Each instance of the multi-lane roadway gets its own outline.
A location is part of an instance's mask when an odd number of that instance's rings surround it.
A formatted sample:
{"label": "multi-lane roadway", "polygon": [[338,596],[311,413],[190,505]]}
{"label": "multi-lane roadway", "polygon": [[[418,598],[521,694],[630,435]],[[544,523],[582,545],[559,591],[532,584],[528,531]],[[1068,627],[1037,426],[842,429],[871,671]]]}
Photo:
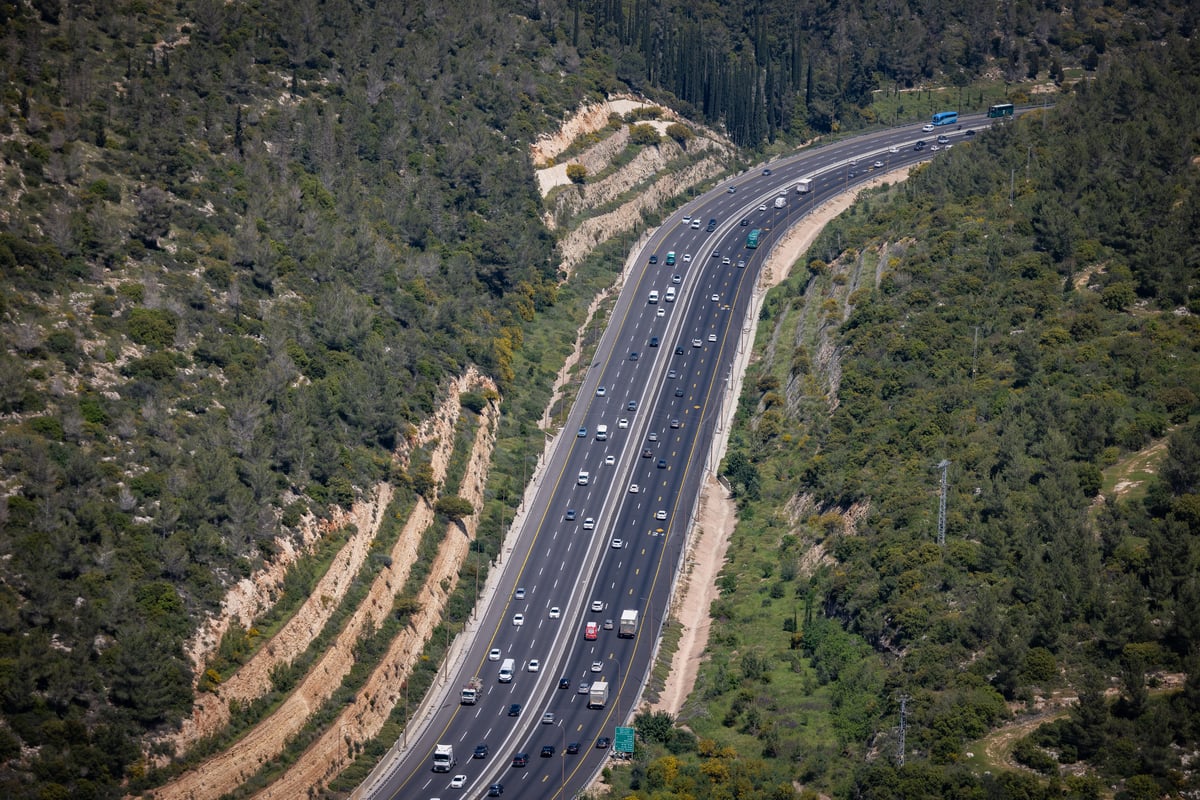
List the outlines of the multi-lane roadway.
{"label": "multi-lane roadway", "polygon": [[[373,798],[479,798],[498,782],[506,796],[541,799],[573,797],[615,752],[596,745],[632,719],[632,709],[649,670],[703,478],[714,466],[710,452],[738,350],[749,345],[752,323],[746,319],[759,266],[780,234],[816,205],[874,175],[938,155],[931,147],[942,134],[955,146],[990,120],[965,115],[958,124],[923,133],[919,124],[872,133],[782,159],[731,179],[671,215],[643,247],[630,271],[566,425],[549,450],[541,479],[519,530],[512,531],[491,599],[482,606],[474,636],[435,687],[430,714],[418,721],[359,791]],[[607,681],[611,694],[603,709],[590,708],[580,685]],[[456,765],[447,773],[431,771],[435,744],[452,744]],[[638,610],[639,626],[633,638],[617,637],[621,611]],[[482,680],[477,704],[460,706],[460,687],[475,675]],[[516,671],[511,682],[500,682],[499,669],[510,658]],[[747,249],[747,235],[756,228],[762,232],[758,248]],[[799,179],[811,179],[811,192],[797,194]],[[584,638],[589,621],[599,629],[595,641]],[[513,765],[516,754],[529,755],[524,766]],[[485,757],[472,757],[478,745],[486,745]],[[456,775],[464,775],[463,786],[450,788]]]}

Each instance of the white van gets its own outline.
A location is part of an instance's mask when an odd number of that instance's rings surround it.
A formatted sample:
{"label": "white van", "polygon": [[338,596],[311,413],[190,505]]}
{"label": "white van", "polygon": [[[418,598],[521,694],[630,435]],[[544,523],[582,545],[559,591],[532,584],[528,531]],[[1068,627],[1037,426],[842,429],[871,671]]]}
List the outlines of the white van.
{"label": "white van", "polygon": [[513,678],[515,667],[514,659],[509,658],[503,661],[499,670],[498,679],[500,683],[510,683]]}
{"label": "white van", "polygon": [[601,441],[607,440],[608,436],[608,429],[607,425],[601,424],[596,427],[596,440]]}
{"label": "white van", "polygon": [[659,291],[655,290],[650,291],[648,300],[649,304],[657,304],[659,299]]}
{"label": "white van", "polygon": [[664,298],[665,302],[674,302],[676,296],[676,292],[675,287],[667,287]]}

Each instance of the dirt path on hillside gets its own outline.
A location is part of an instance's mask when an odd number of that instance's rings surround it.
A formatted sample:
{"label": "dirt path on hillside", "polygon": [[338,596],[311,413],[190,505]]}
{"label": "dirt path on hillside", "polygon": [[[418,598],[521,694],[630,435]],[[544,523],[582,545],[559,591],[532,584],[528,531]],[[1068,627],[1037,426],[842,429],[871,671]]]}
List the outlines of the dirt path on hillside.
{"label": "dirt path on hillside", "polygon": [[[678,715],[694,686],[707,644],[711,619],[709,609],[719,594],[716,584],[736,522],[736,504],[722,485],[710,476],[706,483],[680,592],[673,602],[672,616],[683,629],[683,635],[672,657],[667,679],[657,701],[650,708]],[[811,245],[825,225],[851,206],[861,191],[889,182],[900,182],[908,176],[908,168],[882,174],[853,192],[842,195],[818,208],[804,220],[792,227],[772,250],[760,276],[754,308],[760,307],[763,293],[786,278],[792,267]],[[736,401],[726,404],[727,418],[736,411]],[[724,441],[718,443],[717,462],[724,452]],[[725,419],[726,431],[731,420]]]}
{"label": "dirt path on hillside", "polygon": [[[441,620],[448,600],[455,590],[461,567],[478,527],[478,511],[462,523],[448,525],[428,576],[417,599],[419,610],[405,629],[392,642],[388,651],[354,700],[281,778],[259,793],[255,798],[291,800],[323,787],[353,761],[358,747],[378,734],[400,697],[401,687],[410,675],[431,633]],[[481,510],[499,417],[497,404],[491,402],[483,413],[482,423],[478,430],[460,493]]]}
{"label": "dirt path on hillside", "polygon": [[[423,499],[419,499],[391,551],[391,566],[382,568],[372,584],[365,599],[348,621],[331,646],[274,713],[259,723],[228,749],[153,792],[155,798],[189,800],[217,797],[233,790],[257,771],[261,765],[281,753],[288,739],[300,729],[308,718],[337,688],[354,663],[354,647],[363,632],[383,618],[390,610],[395,593],[402,588],[415,561],[422,532],[435,521],[432,506]],[[454,427],[461,409],[459,395],[474,382],[491,384],[472,370],[454,383],[449,398],[435,414],[438,446],[430,463],[439,486],[444,479],[450,453],[440,451],[453,448]]]}
{"label": "dirt path on hillside", "polygon": [[369,499],[356,502],[348,513],[338,513],[325,528],[326,535],[348,525],[354,526],[355,532],[338,553],[310,596],[271,640],[261,645],[254,655],[214,692],[199,694],[191,716],[169,740],[177,753],[184,753],[199,740],[215,734],[230,721],[230,702],[248,704],[271,690],[271,672],[278,665],[290,663],[304,652],[326,624],[365,561],[382,521],[383,513],[391,502],[393,490],[387,483],[376,486]]}

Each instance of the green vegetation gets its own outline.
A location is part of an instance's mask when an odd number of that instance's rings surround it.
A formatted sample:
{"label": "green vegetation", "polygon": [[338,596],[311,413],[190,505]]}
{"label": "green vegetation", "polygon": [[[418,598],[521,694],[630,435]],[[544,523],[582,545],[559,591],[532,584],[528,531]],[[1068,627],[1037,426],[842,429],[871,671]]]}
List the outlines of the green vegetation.
{"label": "green vegetation", "polygon": [[[926,113],[876,96],[930,81],[957,89],[965,107],[1018,92],[973,80],[996,69],[1002,78],[1093,76],[1111,53],[1194,32],[1197,9],[1168,1],[1121,9],[1093,0],[1059,8],[958,6],[898,21],[890,6],[782,2],[662,5],[591,0],[493,0],[471,14],[410,4],[177,3],[124,6],[37,1],[0,7],[4,87],[0,92],[0,179],[5,203],[0,243],[0,497],[0,792],[11,797],[119,797],[146,735],[176,726],[195,698],[182,644],[230,586],[272,557],[281,537],[297,537],[302,509],[322,516],[382,479],[433,492],[419,455],[406,475],[395,474],[390,454],[404,435],[431,412],[449,377],[474,364],[498,381],[505,404],[480,530],[446,623],[460,625],[543,442],[535,426],[586,305],[622,261],[624,241],[608,243],[561,285],[526,146],[582,102],[630,87],[727,132],[746,148],[784,145],[820,133]],[[1190,323],[1156,311],[1192,302],[1194,209],[1185,162],[1196,126],[1141,101],[1191,75],[1149,70],[1107,76],[1119,89],[1083,89],[1077,111],[1038,127],[1017,124],[981,142],[998,169],[953,158],[912,184],[891,213],[876,209],[839,233],[920,239],[848,328],[841,405],[834,417],[798,416],[788,379],[764,395],[763,421],[736,443],[730,462],[750,522],[775,517],[765,504],[802,484],[829,515],[856,499],[872,499],[872,531],[928,524],[928,492],[916,491],[928,457],[954,459],[956,488],[991,463],[979,500],[955,490],[954,561],[986,576],[988,603],[1045,604],[1058,623],[1036,644],[1061,660],[1078,605],[1100,615],[1104,598],[1078,589],[1082,564],[1056,595],[1012,578],[1011,502],[1040,512],[1035,541],[1075,518],[1039,494],[1052,485],[1073,502],[1120,453],[1189,420],[1197,393],[1185,347]],[[937,606],[878,609],[901,589],[927,591],[932,555],[905,540],[906,577],[871,575],[863,547],[838,542],[848,581],[820,580],[803,596],[849,622],[847,648],[911,647],[940,623]],[[978,386],[954,384],[962,353],[937,364],[936,385],[958,386],[932,423],[908,406],[892,437],[858,427],[923,382],[893,364],[925,364],[939,341],[964,342],[966,318],[936,320],[946,339],[917,340],[881,298],[907,302],[903,314],[930,314],[935,288],[912,289],[952,261],[974,289],[961,305],[982,328]],[[1136,587],[1185,595],[1174,572],[1143,574],[1170,543],[1154,532],[1165,507],[1180,515],[1192,506],[1157,484],[1147,488],[1146,518],[1122,506],[1105,512],[1105,551],[1132,604]],[[877,725],[887,700],[819,728],[827,741]],[[996,203],[979,212],[1012,228],[947,227],[977,194]],[[654,108],[623,121],[646,147],[658,142]],[[254,647],[250,631],[230,635],[217,676]],[[982,686],[963,686],[978,725],[995,719]],[[1003,442],[1003,458],[965,434],[977,417]],[[295,575],[281,617],[318,572],[323,553]],[[720,709],[755,737],[751,700]],[[276,695],[238,714],[232,736],[279,699]],[[1100,293],[1059,292],[1092,268]],[[1064,420],[1065,430],[1030,435],[1025,418]],[[905,349],[882,352],[859,330],[884,331]],[[440,652],[433,643],[412,691],[426,687]],[[1045,450],[1066,456],[1056,470],[1031,469]],[[665,135],[686,148],[692,129],[676,122]],[[992,269],[1017,296],[988,294]],[[1179,598],[1168,594],[1152,619],[1168,619]],[[830,237],[818,247],[827,264],[842,253]],[[1034,623],[1016,613],[1015,649]],[[781,377],[814,357],[789,353]],[[1122,141],[1090,135],[1105,125],[1121,129]],[[1003,322],[989,313],[1001,298],[1012,310]],[[1175,639],[1162,643],[1165,661],[1182,653]]]}

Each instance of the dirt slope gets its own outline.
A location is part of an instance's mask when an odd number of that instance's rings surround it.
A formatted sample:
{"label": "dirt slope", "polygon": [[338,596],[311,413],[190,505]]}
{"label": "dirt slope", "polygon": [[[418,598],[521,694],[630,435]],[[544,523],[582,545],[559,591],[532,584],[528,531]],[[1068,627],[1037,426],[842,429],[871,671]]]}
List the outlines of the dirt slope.
{"label": "dirt slope", "polygon": [[[417,555],[417,549],[423,531],[434,522],[434,513],[428,501],[420,500],[407,521],[391,552],[392,566],[383,568],[373,583],[364,601],[346,624],[333,644],[276,711],[257,725],[228,749],[153,792],[154,798],[187,798],[191,800],[214,798],[231,791],[256,772],[262,764],[278,756],[289,738],[299,730],[310,715],[333,693],[354,663],[353,648],[362,633],[389,612],[394,596],[403,586]],[[436,427],[440,432],[438,450],[448,449],[432,460],[434,475],[439,484],[443,480],[453,442],[454,425],[461,407],[458,398],[462,391],[480,383],[494,389],[491,383],[472,370],[454,383],[449,400],[438,410]],[[491,433],[491,423],[481,426],[476,445],[485,432]]]}
{"label": "dirt slope", "polygon": [[[446,602],[455,589],[459,571],[478,526],[478,513],[458,524],[448,525],[430,572],[418,598],[420,609],[409,626],[392,643],[389,650],[354,701],[313,745],[309,747],[283,777],[258,794],[256,798],[290,800],[325,785],[355,758],[353,746],[374,737],[384,725],[399,696],[400,687],[412,670],[428,638],[442,617]],[[498,421],[498,408],[491,403],[484,412],[483,423],[479,427],[460,494],[480,509]]]}

